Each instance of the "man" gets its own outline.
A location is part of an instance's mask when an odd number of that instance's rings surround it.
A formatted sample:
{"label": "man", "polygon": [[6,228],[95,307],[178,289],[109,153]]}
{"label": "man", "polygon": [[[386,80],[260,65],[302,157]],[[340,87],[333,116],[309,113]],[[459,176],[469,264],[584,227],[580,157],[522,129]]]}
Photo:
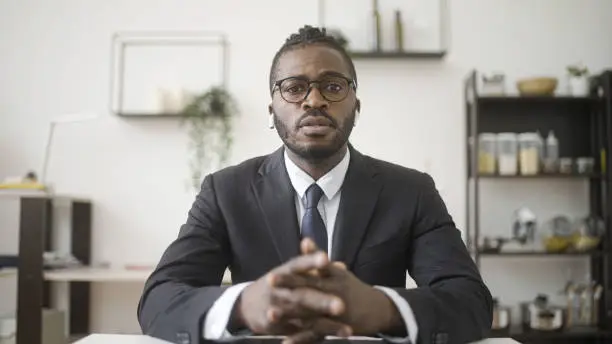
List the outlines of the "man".
{"label": "man", "polygon": [[[257,157],[207,176],[177,239],[169,246],[145,286],[138,310],[139,321],[144,333],[177,343],[197,343],[201,339],[222,340],[239,338],[244,335],[283,335],[287,343],[306,343],[320,340],[327,335],[344,336],[354,335],[377,336],[399,343],[466,343],[486,337],[492,321],[492,302],[491,297],[430,177],[423,173],[363,155],[347,143],[361,105],[356,95],[357,79],[353,63],[343,48],[322,30],[307,26],[290,36],[273,59],[270,75],[270,122],[284,143],[283,147],[268,156]],[[226,267],[231,269],[233,287],[219,286]],[[419,286],[413,289],[405,289],[407,270]]]}

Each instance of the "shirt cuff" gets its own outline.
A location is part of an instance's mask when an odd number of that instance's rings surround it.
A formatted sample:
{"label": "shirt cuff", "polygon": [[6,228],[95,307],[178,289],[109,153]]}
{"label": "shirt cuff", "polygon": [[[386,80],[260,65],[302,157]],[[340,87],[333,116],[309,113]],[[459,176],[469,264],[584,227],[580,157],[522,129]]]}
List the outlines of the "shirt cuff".
{"label": "shirt cuff", "polygon": [[385,336],[385,340],[397,343],[417,343],[418,333],[418,328],[415,316],[410,306],[407,301],[402,297],[394,290],[390,288],[379,286],[373,286],[382,291],[390,298],[397,308],[400,314],[404,321],[408,335],[408,338],[393,337]]}
{"label": "shirt cuff", "polygon": [[227,326],[236,301],[245,287],[246,287],[253,282],[247,282],[234,285],[230,287],[215,301],[205,317],[203,329],[203,338],[206,340],[220,340],[233,338],[232,334],[227,330]]}

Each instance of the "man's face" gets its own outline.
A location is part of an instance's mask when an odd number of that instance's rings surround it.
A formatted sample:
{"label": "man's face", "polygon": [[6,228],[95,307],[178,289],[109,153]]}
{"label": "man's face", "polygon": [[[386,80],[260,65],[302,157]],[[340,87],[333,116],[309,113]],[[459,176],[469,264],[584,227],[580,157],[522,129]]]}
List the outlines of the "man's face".
{"label": "man's face", "polygon": [[[275,127],[284,144],[293,152],[304,159],[316,161],[330,157],[346,144],[354,125],[355,113],[359,105],[354,89],[348,81],[352,80],[347,63],[339,52],[324,45],[310,45],[285,52],[278,60],[276,81],[287,79],[280,86],[275,88],[270,109],[274,115]],[[321,83],[309,84],[303,81],[321,81]],[[308,95],[302,100],[303,96],[307,91]],[[308,85],[312,86],[308,92]]]}

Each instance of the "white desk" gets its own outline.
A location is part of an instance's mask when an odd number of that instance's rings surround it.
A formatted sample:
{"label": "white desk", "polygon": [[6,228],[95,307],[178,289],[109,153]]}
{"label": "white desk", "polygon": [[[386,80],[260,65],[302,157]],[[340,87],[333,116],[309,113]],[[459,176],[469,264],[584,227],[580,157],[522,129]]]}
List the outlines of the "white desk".
{"label": "white desk", "polygon": [[[45,281],[64,282],[97,282],[116,283],[139,282],[145,282],[153,270],[126,269],[121,268],[84,267],[71,268],[51,270],[43,272]],[[0,269],[0,277],[16,276],[19,270],[12,268]],[[223,277],[222,284],[232,284],[231,277],[229,270],[226,270]]]}
{"label": "white desk", "polygon": [[[117,344],[171,344],[171,343],[150,337],[141,335],[127,335],[105,334],[93,334],[76,342],[75,344],[110,344],[108,343]],[[491,338],[473,344],[521,344],[514,340],[509,338],[508,338]],[[380,340],[371,340],[377,342]]]}

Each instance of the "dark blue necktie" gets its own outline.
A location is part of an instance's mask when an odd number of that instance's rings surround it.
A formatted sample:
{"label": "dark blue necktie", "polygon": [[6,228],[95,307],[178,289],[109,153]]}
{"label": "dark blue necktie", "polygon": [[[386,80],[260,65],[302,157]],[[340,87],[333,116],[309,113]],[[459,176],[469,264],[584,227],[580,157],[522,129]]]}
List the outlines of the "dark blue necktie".
{"label": "dark blue necktie", "polygon": [[302,222],[302,233],[303,237],[309,237],[315,242],[319,249],[327,253],[328,245],[326,228],[323,220],[317,208],[319,201],[323,194],[322,189],[316,184],[312,184],[306,191],[306,207]]}

